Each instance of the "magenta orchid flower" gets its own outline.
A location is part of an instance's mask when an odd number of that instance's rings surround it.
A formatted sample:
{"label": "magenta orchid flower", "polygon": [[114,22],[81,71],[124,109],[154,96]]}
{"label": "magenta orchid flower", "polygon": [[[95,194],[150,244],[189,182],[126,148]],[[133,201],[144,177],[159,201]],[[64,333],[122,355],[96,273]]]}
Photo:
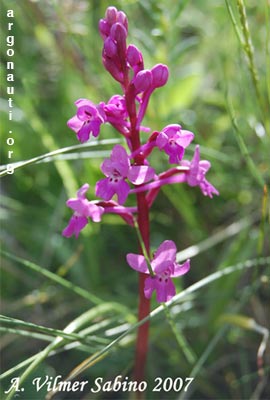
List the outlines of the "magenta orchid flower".
{"label": "magenta orchid flower", "polygon": [[76,115],[68,120],[67,124],[70,128],[76,132],[78,140],[82,143],[88,141],[91,134],[92,133],[94,137],[98,137],[100,130],[100,125],[106,121],[106,117],[104,112],[102,108],[103,103],[97,106],[90,101],[86,99],[79,99],[74,103],[77,107],[77,111]]}
{"label": "magenta orchid flower", "polygon": [[102,171],[105,175],[107,177],[97,182],[96,187],[96,195],[102,198],[106,201],[110,200],[114,194],[117,194],[119,205],[123,204],[126,200],[130,190],[129,186],[125,179],[129,179],[129,181],[136,185],[142,184],[150,180],[154,177],[155,173],[154,169],[145,165],[131,165],[127,152],[121,145],[116,145],[113,149],[110,158],[104,161],[101,167]]}
{"label": "magenta orchid flower", "polygon": [[184,156],[185,148],[190,144],[194,137],[194,134],[191,132],[186,130],[182,130],[181,126],[177,124],[172,124],[165,127],[158,135],[156,139],[156,144],[161,151],[163,149],[169,156],[169,161],[171,164],[176,163],[176,164],[180,162]]}
{"label": "magenta orchid flower", "polygon": [[153,274],[149,271],[145,257],[142,255],[130,253],[127,256],[127,261],[130,267],[139,272],[150,275],[145,281],[144,293],[146,298],[150,299],[154,290],[156,290],[156,297],[158,302],[165,302],[171,299],[176,293],[175,287],[171,278],[177,277],[186,274],[190,268],[190,260],[188,260],[183,264],[177,264],[176,257],[177,248],[174,242],[170,240],[165,240],[158,248],[154,255],[154,257],[150,264]]}
{"label": "magenta orchid flower", "polygon": [[129,131],[130,125],[129,121],[128,123],[127,121],[128,115],[125,98],[119,95],[115,95],[110,98],[110,99],[107,104],[104,105],[104,110],[106,117],[107,122],[111,124],[113,126],[120,132],[125,135],[127,135]]}
{"label": "magenta orchid flower", "polygon": [[89,188],[89,184],[85,184],[77,191],[77,198],[72,198],[66,201],[66,205],[74,211],[74,213],[69,222],[67,227],[62,232],[63,236],[68,237],[72,236],[74,234],[77,239],[81,230],[85,227],[88,222],[88,216],[95,222],[100,222],[101,216],[104,212],[104,208],[94,203],[87,200],[85,194]]}
{"label": "magenta orchid flower", "polygon": [[111,117],[115,119],[117,121],[118,117],[120,119],[119,122],[120,122],[128,117],[128,114],[126,106],[126,102],[124,97],[119,95],[115,95],[110,98],[110,99],[106,105],[104,106],[104,110],[107,116],[107,117]]}
{"label": "magenta orchid flower", "polygon": [[203,194],[212,198],[213,194],[220,195],[218,191],[211,183],[206,180],[205,176],[207,172],[211,167],[211,163],[206,160],[200,160],[200,148],[198,144],[195,149],[194,155],[192,161],[184,160],[180,163],[183,166],[189,167],[189,171],[186,172],[185,179],[189,186],[199,186]]}

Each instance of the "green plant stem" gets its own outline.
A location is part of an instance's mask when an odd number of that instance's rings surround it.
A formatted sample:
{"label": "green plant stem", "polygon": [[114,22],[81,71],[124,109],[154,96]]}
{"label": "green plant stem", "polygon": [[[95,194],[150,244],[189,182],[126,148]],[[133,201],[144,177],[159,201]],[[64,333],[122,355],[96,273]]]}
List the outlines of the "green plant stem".
{"label": "green plant stem", "polygon": [[[237,0],[237,5],[240,21],[240,28],[238,25],[237,20],[233,12],[233,10],[229,2],[229,0],[225,0],[230,19],[241,47],[245,53],[247,57],[247,63],[251,78],[252,83],[255,91],[256,97],[259,107],[261,116],[266,132],[270,135],[269,113],[267,109],[267,102],[264,102],[263,96],[259,84],[259,80],[254,58],[254,50],[251,37],[247,18],[245,5],[243,0]],[[269,53],[268,44],[269,32],[269,28],[267,27],[267,31],[266,58],[266,63],[269,64]],[[267,72],[267,87],[269,92],[270,83],[269,76],[269,72]],[[266,5],[266,27],[268,24],[268,10],[269,6]]]}
{"label": "green plant stem", "polygon": [[144,242],[142,238],[141,233],[139,229],[137,221],[136,220],[134,224],[138,238],[142,252],[144,256],[147,263],[148,268],[149,272],[150,275],[154,276],[154,274],[150,261],[149,257],[149,253],[147,251],[145,247]]}
{"label": "green plant stem", "polygon": [[269,120],[268,115],[261,92],[259,85],[259,81],[258,74],[255,64],[254,57],[254,50],[251,37],[247,18],[245,5],[243,0],[237,0],[237,4],[243,36],[241,43],[245,53],[246,53],[248,66],[250,73],[256,96],[260,109],[266,132],[270,135]]}
{"label": "green plant stem", "polygon": [[187,360],[190,364],[194,364],[196,360],[196,355],[194,354],[185,338],[185,337],[179,329],[177,329],[175,322],[171,314],[170,310],[166,304],[167,303],[163,303],[164,311],[168,322],[175,336],[177,342],[179,346],[182,350]]}
{"label": "green plant stem", "polygon": [[254,57],[254,51],[248,24],[245,6],[243,0],[237,0],[237,5],[240,18],[241,26],[243,34],[244,40],[244,47],[243,47],[248,59],[248,65],[250,72],[255,91],[258,99],[261,97],[259,87],[259,83],[257,71],[255,66]]}
{"label": "green plant stem", "polygon": [[249,152],[242,135],[239,129],[232,102],[228,92],[226,94],[226,98],[229,115],[231,120],[239,147],[243,157],[251,174],[251,175],[262,189],[263,189],[265,184],[264,180],[262,176],[258,170],[252,158],[251,157]]}
{"label": "green plant stem", "polygon": [[[265,239],[267,238],[266,233],[267,219],[268,213],[270,217],[270,207],[268,191],[267,185],[265,184],[264,186],[262,200],[261,215],[261,219],[259,232],[258,243],[257,247],[258,255],[263,255],[263,251]],[[268,241],[269,243],[269,239],[268,237]]]}

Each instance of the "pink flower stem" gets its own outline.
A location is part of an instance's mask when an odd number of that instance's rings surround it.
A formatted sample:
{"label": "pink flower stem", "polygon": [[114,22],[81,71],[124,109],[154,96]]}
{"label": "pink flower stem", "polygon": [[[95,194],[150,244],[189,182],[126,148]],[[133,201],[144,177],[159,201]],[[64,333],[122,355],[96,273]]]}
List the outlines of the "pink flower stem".
{"label": "pink flower stem", "polygon": [[[134,379],[138,382],[144,381],[145,370],[148,348],[149,326],[149,322],[146,322],[138,328],[135,352]],[[140,148],[140,133],[138,125],[138,120],[135,99],[135,90],[133,84],[126,86],[125,95],[130,121],[130,143],[132,152],[134,152]],[[150,247],[149,209],[145,192],[136,193],[138,216],[138,225],[141,237],[143,241],[145,249],[149,257]],[[145,298],[144,291],[144,285],[147,274],[139,273],[139,294],[138,317],[139,321],[146,317],[150,312],[150,300]],[[143,164],[143,160],[139,155],[134,157],[134,160],[137,165]],[[139,248],[142,255],[143,253],[143,248]],[[140,392],[137,393],[137,398],[140,398]]]}
{"label": "pink flower stem", "polygon": [[[144,380],[145,369],[148,349],[149,323],[150,322],[146,322],[138,328],[138,331],[136,345],[135,361],[134,372],[134,378],[138,383]],[[149,223],[149,210],[146,199],[145,193],[137,193],[138,215],[138,224],[139,228],[144,244],[144,245],[149,257],[150,238]],[[144,286],[147,275],[139,272],[139,295],[138,318],[139,321],[146,317],[150,312],[150,300],[145,298],[144,291]],[[140,250],[142,255],[143,253],[142,248]]]}

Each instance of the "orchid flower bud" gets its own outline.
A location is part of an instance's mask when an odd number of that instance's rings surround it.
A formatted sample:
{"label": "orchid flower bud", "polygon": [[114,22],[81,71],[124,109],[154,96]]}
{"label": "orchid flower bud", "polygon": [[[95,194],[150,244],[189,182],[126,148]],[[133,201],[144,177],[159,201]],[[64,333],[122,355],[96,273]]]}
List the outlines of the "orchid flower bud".
{"label": "orchid flower bud", "polygon": [[138,73],[134,80],[134,85],[137,91],[137,93],[144,92],[148,89],[149,89],[152,84],[152,74],[150,70],[143,70],[139,72]]}
{"label": "orchid flower bud", "polygon": [[138,49],[136,46],[131,44],[131,45],[128,46],[127,51],[127,60],[129,63],[131,67],[133,67],[139,64],[143,64],[143,58],[142,54]]}
{"label": "orchid flower bud", "polygon": [[116,8],[112,6],[106,9],[105,18],[111,26],[117,21],[117,16],[118,12]]}
{"label": "orchid flower bud", "polygon": [[112,75],[115,80],[121,83],[123,83],[123,74],[118,65],[108,57],[104,53],[106,52],[103,52],[103,56],[102,58],[103,64],[107,71]]}
{"label": "orchid flower bud", "polygon": [[122,42],[126,43],[127,33],[127,31],[125,27],[121,24],[117,22],[111,27],[111,29],[110,34],[111,38],[115,40],[118,43],[122,43]]}
{"label": "orchid flower bud", "polygon": [[117,46],[115,42],[114,42],[110,36],[106,38],[104,42],[104,49],[106,56],[110,57],[111,58],[117,54]]}
{"label": "orchid flower bud", "polygon": [[102,19],[99,22],[99,31],[102,38],[104,40],[109,36],[110,32],[110,26],[106,20]]}
{"label": "orchid flower bud", "polygon": [[125,13],[122,11],[118,11],[117,18],[117,22],[118,22],[124,26],[127,32],[128,30],[128,20]]}
{"label": "orchid flower bud", "polygon": [[168,79],[169,73],[168,68],[166,65],[162,64],[158,64],[154,66],[151,71],[152,73],[153,82],[153,86],[156,88],[161,87],[165,85]]}

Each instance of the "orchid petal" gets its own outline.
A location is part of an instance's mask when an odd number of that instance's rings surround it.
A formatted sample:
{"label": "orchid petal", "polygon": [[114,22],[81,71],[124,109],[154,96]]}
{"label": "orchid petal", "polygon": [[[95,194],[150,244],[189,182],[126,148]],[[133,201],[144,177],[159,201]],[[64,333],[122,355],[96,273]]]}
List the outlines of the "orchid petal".
{"label": "orchid petal", "polygon": [[162,303],[160,302],[165,302],[171,299],[176,293],[175,287],[171,279],[169,277],[167,281],[168,282],[162,281],[161,281],[157,278],[156,277],[155,288],[156,288],[156,292],[157,302]]}
{"label": "orchid petal", "polygon": [[77,137],[80,142],[83,143],[89,140],[91,129],[91,127],[90,122],[84,122],[81,127],[77,132]]}
{"label": "orchid petal", "polygon": [[174,242],[170,240],[166,240],[159,246],[154,256],[154,258],[151,264],[154,270],[159,266],[157,265],[162,264],[168,260],[174,262],[175,260],[177,250],[176,246]]}
{"label": "orchid petal", "polygon": [[101,170],[107,177],[111,175],[110,174],[113,172],[113,168],[112,161],[110,159],[105,159],[102,164],[101,166]]}
{"label": "orchid petal", "polygon": [[101,217],[104,212],[104,209],[101,207],[94,204],[91,204],[89,201],[87,209],[88,207],[87,213],[90,218],[94,221],[92,222],[99,222],[101,221]]}
{"label": "orchid petal", "polygon": [[84,121],[92,119],[94,116],[95,118],[97,114],[97,110],[95,106],[88,104],[80,104],[77,111],[77,116],[79,120]]}
{"label": "orchid petal", "polygon": [[118,170],[121,174],[122,176],[126,177],[128,172],[128,168],[130,167],[130,164],[127,153],[124,147],[120,145],[115,145],[113,149],[111,154],[110,159],[114,164],[114,168]]}
{"label": "orchid petal", "polygon": [[128,173],[128,179],[134,184],[140,185],[141,184],[145,183],[154,178],[155,174],[155,170],[151,167],[143,165],[144,166],[131,166]]}
{"label": "orchid petal", "polygon": [[85,183],[77,192],[77,197],[80,198],[85,198],[85,195],[88,190],[90,186],[88,183]]}
{"label": "orchid petal", "polygon": [[149,273],[146,261],[144,256],[136,254],[130,253],[126,256],[127,263],[128,263],[130,267],[139,272],[149,274]]}
{"label": "orchid petal", "polygon": [[157,274],[161,274],[167,270],[173,271],[174,269],[174,262],[171,260],[166,260],[159,264],[154,264],[152,261],[151,265],[156,275]]}
{"label": "orchid petal", "polygon": [[118,201],[120,205],[124,204],[126,200],[130,190],[128,183],[123,180],[120,180],[115,188],[115,192],[116,192],[118,197]]}
{"label": "orchid petal", "polygon": [[192,132],[184,130],[181,130],[179,134],[179,137],[177,137],[176,142],[176,143],[185,148],[191,143],[194,138],[194,134]]}
{"label": "orchid petal", "polygon": [[174,271],[171,275],[171,277],[177,277],[186,274],[190,269],[190,260],[186,260],[183,264],[177,264],[175,263],[174,267]]}
{"label": "orchid petal", "polygon": [[74,233],[75,235],[75,237],[78,238],[78,236],[81,230],[87,225],[88,221],[87,217],[79,216],[80,217],[73,215],[70,220],[67,227],[63,230],[62,235],[66,237],[71,237]]}
{"label": "orchid petal", "polygon": [[110,183],[108,178],[103,178],[105,179],[102,179],[96,183],[96,196],[103,198],[106,201],[110,200],[113,196],[115,193],[115,188]]}
{"label": "orchid petal", "polygon": [[211,165],[211,163],[207,160],[201,160],[199,164],[200,168],[202,168],[205,173],[210,169]]}
{"label": "orchid petal", "polygon": [[150,276],[145,279],[144,294],[147,299],[150,299],[154,290],[156,289],[156,285],[155,284],[156,278],[151,276]]}
{"label": "orchid petal", "polygon": [[156,144],[159,148],[160,149],[164,148],[168,141],[168,137],[164,132],[160,132],[157,137],[156,142]]}
{"label": "orchid petal", "polygon": [[77,133],[77,132],[81,127],[82,123],[78,118],[76,114],[75,116],[74,116],[67,121],[67,125],[69,128],[73,130]]}

